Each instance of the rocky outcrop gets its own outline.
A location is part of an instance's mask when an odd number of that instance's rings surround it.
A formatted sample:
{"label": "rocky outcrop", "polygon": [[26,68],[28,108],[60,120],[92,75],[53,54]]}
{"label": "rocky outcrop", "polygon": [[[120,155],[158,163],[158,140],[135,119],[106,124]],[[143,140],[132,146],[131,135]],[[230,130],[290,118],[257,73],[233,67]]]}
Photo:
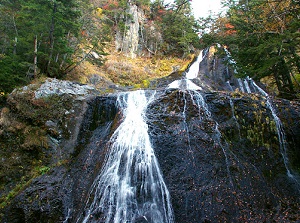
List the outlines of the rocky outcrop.
{"label": "rocky outcrop", "polygon": [[[31,180],[10,203],[4,210],[4,216],[2,222],[74,222],[77,215],[84,214],[80,211],[85,203],[91,185],[96,175],[99,171],[105,158],[107,150],[106,145],[114,125],[113,121],[116,115],[115,98],[94,98],[87,99],[85,112],[81,117],[83,121],[76,124],[80,133],[76,136],[76,140],[72,139],[73,149],[72,153],[64,153],[64,159],[55,165],[52,165],[50,169],[46,173]],[[58,143],[58,146],[62,149],[69,147],[68,140],[65,139],[66,143]],[[56,149],[53,147],[51,152],[55,155]]]}
{"label": "rocky outcrop", "polygon": [[128,2],[128,9],[124,12],[123,16],[123,20],[125,21],[124,27],[120,28],[116,30],[115,42],[115,46],[116,50],[124,52],[126,56],[133,58],[143,55],[144,56],[151,56],[157,52],[158,45],[162,44],[163,40],[162,35],[158,30],[154,23],[145,16],[143,9],[136,5],[136,2]]}
{"label": "rocky outcrop", "polygon": [[[148,107],[146,112],[149,136],[171,197],[176,222],[286,222],[295,222],[300,220],[299,210],[300,180],[300,152],[299,148],[300,140],[300,102],[269,98],[264,94],[253,93],[249,94],[239,91],[237,81],[211,49],[202,60],[200,70],[196,78],[192,80],[201,90],[177,89],[165,88],[173,81],[184,78],[184,72],[175,72],[168,77],[152,81],[150,86],[157,89],[155,98]],[[110,148],[109,139],[124,117],[117,105],[117,94],[99,96],[97,92],[89,86],[68,82],[49,79],[42,84],[29,86],[13,92],[8,99],[8,106],[1,110],[0,124],[1,186],[1,212],[2,222],[75,222],[88,214],[83,211],[89,198],[94,196],[89,192],[96,177],[100,172]],[[276,117],[281,120],[282,128],[278,128]],[[272,103],[274,112],[269,108]],[[215,66],[208,66],[214,61]]]}
{"label": "rocky outcrop", "polygon": [[[288,176],[280,149],[274,120],[263,96],[233,92],[202,93],[197,91],[170,90],[156,92],[156,99],[148,106],[147,115],[150,138],[171,196],[176,222],[242,222],[251,220],[252,222],[275,221],[290,222],[299,220],[299,185]],[[55,147],[49,147],[49,156],[54,156],[58,153],[63,154],[64,160],[50,167],[47,172],[30,180],[3,209],[4,216],[2,222],[74,222],[82,216],[86,201],[90,195],[89,189],[102,166],[109,148],[107,143],[111,135],[120,123],[122,117],[116,105],[116,95],[91,97],[85,99],[85,109],[81,109],[81,118],[74,122],[79,134],[61,139]],[[299,103],[282,100],[274,101],[278,115],[282,120],[288,145],[289,166],[296,177],[299,166],[299,127],[300,107]],[[72,144],[72,153],[67,149]]]}
{"label": "rocky outcrop", "polygon": [[238,86],[237,80],[234,75],[233,69],[229,67],[225,64],[228,58],[219,52],[224,50],[215,46],[211,46],[203,51],[203,59],[200,64],[199,68],[199,72],[198,76],[194,81],[205,90],[208,91],[224,90],[229,91],[235,90]]}
{"label": "rocky outcrop", "polygon": [[[80,127],[83,123],[85,115],[89,107],[89,102],[97,93],[94,89],[88,86],[65,81],[61,81],[54,79],[46,79],[44,83],[40,84],[32,84],[21,89],[17,89],[10,94],[7,100],[7,106],[1,109],[0,124],[0,156],[2,161],[0,165],[1,189],[0,194],[1,198],[0,202],[1,212],[10,202],[16,195],[30,184],[34,185],[36,181],[34,179],[57,167],[63,166],[65,164],[71,162],[73,156],[76,152],[75,148],[78,143],[78,139],[81,133]],[[46,181],[52,185],[57,181],[57,177],[49,180],[49,176]],[[26,214],[18,213],[25,218]],[[54,192],[52,196],[58,196]],[[15,210],[20,210],[17,206]],[[19,218],[17,213],[15,218]],[[29,200],[33,198],[28,197]]]}
{"label": "rocky outcrop", "polygon": [[[276,221],[290,222],[300,219],[298,211],[299,203],[299,184],[287,175],[282,156],[272,115],[264,103],[265,99],[255,95],[220,93],[206,93],[202,95],[205,102],[201,104],[201,97],[193,92],[184,92],[176,90],[170,90],[151,105],[148,112],[151,139],[165,179],[171,194],[176,222],[242,222],[249,221],[253,222]],[[300,131],[295,129],[299,124],[289,122],[285,124],[286,130],[285,134],[289,140],[290,157],[297,156],[294,152],[298,149]],[[276,106],[293,112],[289,114],[286,120],[299,119],[299,105],[286,101]],[[297,170],[299,165],[292,167]]]}
{"label": "rocky outcrop", "polygon": [[198,53],[189,65],[185,71],[175,71],[169,75],[165,77],[156,79],[150,81],[150,87],[161,88],[166,88],[171,83],[176,80],[185,79],[193,63],[197,63],[198,57],[201,57],[202,59],[198,64],[198,73],[195,78],[191,79],[191,81],[200,87],[204,91],[233,91],[239,87],[237,79],[234,75],[234,72],[227,66],[225,61],[227,60],[226,56],[217,53],[218,48],[215,46],[213,46],[199,52]]}
{"label": "rocky outcrop", "polygon": [[[71,82],[69,81],[65,81],[54,79],[46,79],[44,83],[42,83],[40,87],[36,90],[34,91],[35,97],[35,98],[39,98],[48,97],[52,95],[54,95],[61,96],[66,94],[68,95],[80,97],[87,97],[92,94],[97,94],[96,90],[92,87],[88,85],[83,85],[76,83]],[[24,87],[24,88],[20,90],[25,93],[29,89],[33,87],[31,86],[27,87]]]}
{"label": "rocky outcrop", "polygon": [[139,11],[137,6],[135,5],[130,5],[129,8],[128,13],[132,18],[127,20],[126,26],[128,29],[124,37],[123,42],[123,52],[127,53],[131,58],[135,58],[138,49],[139,39],[139,27],[140,29],[139,22]]}

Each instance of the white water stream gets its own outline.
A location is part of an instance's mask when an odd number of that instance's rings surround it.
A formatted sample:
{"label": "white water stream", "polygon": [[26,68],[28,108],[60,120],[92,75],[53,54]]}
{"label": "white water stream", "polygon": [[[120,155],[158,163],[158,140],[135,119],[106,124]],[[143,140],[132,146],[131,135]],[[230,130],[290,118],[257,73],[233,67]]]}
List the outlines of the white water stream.
{"label": "white water stream", "polygon": [[[287,154],[287,144],[284,131],[282,125],[281,121],[277,115],[273,106],[270,100],[269,95],[258,86],[256,84],[251,78],[248,77],[244,79],[237,78],[240,90],[245,93],[252,93],[250,85],[255,89],[257,89],[259,93],[265,96],[267,105],[271,112],[276,125],[279,143],[280,145],[280,151],[282,155],[284,164],[287,172],[288,177],[292,178],[297,185],[300,186],[300,184],[295,175],[293,175],[289,167],[289,162]],[[197,60],[191,66],[189,70],[186,74],[186,78],[181,80],[177,80],[171,83],[167,88],[176,88],[189,91],[194,102],[198,107],[204,109],[205,113],[207,117],[211,118],[211,115],[208,109],[208,107],[203,97],[197,90],[201,90],[201,88],[189,80],[190,79],[196,78],[199,71],[199,65],[202,60],[202,50]],[[216,126],[215,131],[215,143],[219,144],[223,151],[226,160],[228,175],[230,179],[232,185],[232,181],[230,171],[228,167],[229,165],[229,161],[225,145],[222,145],[221,139],[221,135],[218,129],[218,124],[219,123],[215,122]],[[228,57],[231,64],[236,65],[236,63],[231,57],[230,53],[225,49],[224,49]],[[234,115],[234,111],[232,111],[233,116],[238,126],[238,123]],[[232,109],[233,109],[232,101],[230,98],[230,104]],[[189,84],[190,81],[193,84]],[[191,93],[191,92],[193,92],[193,97]]]}
{"label": "white water stream", "polygon": [[[168,85],[168,88],[173,88],[180,89],[184,91],[188,91],[194,104],[198,107],[199,111],[199,115],[200,114],[200,110],[203,109],[205,113],[206,118],[212,119],[215,124],[214,133],[215,133],[213,139],[215,143],[215,145],[219,145],[221,148],[225,158],[226,166],[227,171],[230,182],[233,188],[233,183],[232,178],[229,167],[229,159],[226,150],[225,146],[222,144],[221,135],[221,134],[218,128],[218,123],[211,118],[211,113],[209,110],[208,106],[200,92],[197,91],[203,89],[199,86],[193,83],[190,79],[196,78],[198,74],[199,70],[200,63],[203,59],[203,53],[202,49],[197,59],[190,67],[190,68],[186,74],[184,79],[178,80],[173,81],[172,83]],[[188,129],[186,126],[186,130],[188,133]],[[185,112],[186,108],[185,106],[184,110]],[[201,114],[199,117],[201,118]]]}
{"label": "white water stream", "polygon": [[191,65],[187,73],[186,74],[186,78],[189,79],[193,79],[197,77],[198,75],[200,63],[202,62],[203,58],[203,50],[201,50],[198,56],[196,61]]}
{"label": "white water stream", "polygon": [[147,106],[154,98],[154,93],[147,97],[144,91],[136,91],[119,95],[118,100],[118,104],[124,116],[124,120],[113,134],[110,140],[111,147],[105,163],[100,175],[95,180],[90,193],[90,198],[91,204],[87,205],[86,212],[83,223],[91,222],[120,223],[142,222],[161,223],[170,223],[174,222],[173,212],[170,200],[170,195],[165,183],[152,147],[150,141],[148,133],[148,127],[145,119],[145,113]]}
{"label": "white water stream", "polygon": [[[154,98],[154,92],[147,96],[144,91],[136,91],[118,95],[118,104],[125,118],[110,139],[110,150],[100,174],[94,182],[86,208],[85,216],[82,222],[87,223],[97,222],[114,223],[148,222],[155,223],[173,223],[174,219],[170,196],[162,175],[149,138],[145,114],[147,106]],[[193,83],[190,79],[197,77],[199,70],[199,65],[202,60],[202,50],[197,60],[191,66],[184,79],[177,80],[169,84],[168,88],[177,88],[188,92],[197,108],[203,110],[206,118],[213,120],[207,104],[199,91],[202,88]],[[291,178],[299,185],[300,185],[296,178],[292,173],[289,167],[289,161],[287,155],[287,145],[282,124],[276,113],[267,93],[257,86],[253,80],[249,78],[244,80],[238,79],[240,89],[244,92],[251,93],[250,85],[266,97],[267,105],[271,112],[276,124],[280,148],[287,174]],[[231,173],[229,168],[230,164],[230,149],[227,144],[223,144],[217,122],[214,120],[214,137],[215,145],[220,146],[225,157],[226,167],[230,183],[234,188]],[[189,135],[189,129],[185,119],[187,106],[185,101],[183,113],[185,129]],[[230,103],[232,111],[232,115],[238,127],[238,123],[234,115],[233,101],[230,98]]]}
{"label": "white water stream", "polygon": [[205,54],[203,57],[203,50],[201,50],[198,56],[196,61],[192,63],[188,70],[185,74],[185,76],[183,79],[174,81],[168,85],[168,88],[173,89],[195,90],[202,90],[202,88],[191,81],[191,79],[193,79],[197,77],[198,76],[199,68],[200,64],[205,56]]}
{"label": "white water stream", "polygon": [[267,92],[266,92],[261,88],[251,79],[250,80],[253,85],[259,92],[261,94],[266,97],[266,104],[267,106],[270,110],[276,125],[277,132],[279,144],[280,144],[280,152],[282,156],[283,160],[287,173],[288,177],[292,178],[294,181],[295,182],[297,183],[298,187],[300,186],[300,182],[297,180],[296,176],[292,174],[291,170],[289,167],[289,161],[287,153],[287,143],[284,130],[280,119],[277,115],[273,105]]}
{"label": "white water stream", "polygon": [[[246,78],[242,80],[243,79],[237,78],[240,90],[245,93],[254,93],[251,91],[250,84],[253,89],[255,93],[257,91],[256,90],[262,95],[266,97],[266,102],[267,106],[270,110],[276,125],[277,132],[279,144],[280,144],[280,152],[283,158],[283,161],[287,172],[287,176],[291,178],[298,186],[298,188],[300,187],[300,183],[296,176],[292,174],[291,170],[289,166],[289,161],[287,153],[287,144],[284,130],[281,121],[277,115],[273,105],[267,92],[266,92],[257,85],[251,78],[247,77]],[[229,63],[235,67],[236,67],[236,63],[232,58],[228,50],[224,48],[225,52],[229,59]]]}

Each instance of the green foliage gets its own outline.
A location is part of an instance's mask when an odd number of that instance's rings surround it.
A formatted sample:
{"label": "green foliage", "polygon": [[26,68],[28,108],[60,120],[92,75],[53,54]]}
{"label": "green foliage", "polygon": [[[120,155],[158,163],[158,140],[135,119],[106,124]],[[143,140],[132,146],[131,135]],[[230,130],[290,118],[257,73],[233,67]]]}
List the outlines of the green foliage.
{"label": "green foliage", "polygon": [[[128,24],[132,18],[128,11],[130,4],[135,4],[144,12],[147,22],[140,23],[140,45],[152,55],[171,54],[178,56],[186,56],[192,49],[200,47],[197,33],[198,25],[191,13],[189,1],[177,1],[171,5],[166,6],[163,1],[137,0],[129,2],[125,0],[116,1],[110,0],[106,1],[72,0],[59,0],[55,1],[45,0],[25,0],[2,0],[0,6],[0,63],[1,67],[0,74],[0,92],[9,93],[12,89],[26,84],[34,78],[44,75],[57,78],[63,78],[81,63],[86,60],[94,64],[101,66],[105,60],[104,48],[106,43],[111,41],[117,31],[123,37],[128,28]],[[98,56],[95,60],[95,52]]]}
{"label": "green foliage", "polygon": [[51,168],[47,166],[39,166],[41,167],[36,167],[36,170],[39,175],[43,175],[47,173]]}
{"label": "green foliage", "polygon": [[22,191],[25,187],[29,185],[32,180],[33,179],[39,176],[46,174],[51,168],[47,166],[38,166],[34,168],[34,170],[26,177],[32,177],[27,180],[25,176],[22,177],[19,183],[15,185],[15,187],[11,190],[10,190],[6,196],[0,197],[0,209],[2,209],[6,207],[16,195]]}
{"label": "green foliage", "polygon": [[174,7],[170,8],[164,12],[160,10],[162,10],[160,5],[156,3],[156,8],[158,8],[153,11],[157,12],[158,16],[161,16],[161,20],[159,22],[165,43],[164,48],[165,53],[170,54],[179,55],[185,55],[189,54],[194,47],[199,48],[199,38],[197,34],[199,27],[195,19],[191,14],[190,2],[177,1]]}
{"label": "green foliage", "polygon": [[0,55],[0,68],[1,66],[0,73],[0,92],[4,92],[4,94],[9,93],[17,86],[20,86],[25,84],[28,83],[28,78],[26,78],[26,66],[23,65],[19,57],[13,55],[10,57],[6,55]]}
{"label": "green foliage", "polygon": [[[87,27],[81,13],[84,10],[79,7],[87,1],[63,0],[56,1],[42,0],[38,1],[34,0],[25,1],[21,0],[5,1],[0,3],[0,62],[1,66],[0,75],[0,91],[9,92],[16,87],[27,83],[29,79],[34,77],[39,73],[52,77],[61,78],[71,69],[78,64],[74,55],[80,49],[78,46],[85,36],[82,36],[80,30],[84,28],[91,29],[95,29],[95,27]],[[96,38],[92,38],[88,40],[87,45],[92,45],[95,52],[100,56],[102,51],[102,46]],[[37,67],[33,65],[35,56],[37,59]],[[95,37],[103,36],[95,32]],[[81,61],[87,58],[87,57],[77,59]],[[35,39],[37,39],[37,44],[35,45]],[[87,15],[93,15],[91,12]],[[35,48],[38,52],[35,54]],[[81,55],[83,50],[80,50]]]}
{"label": "green foliage", "polygon": [[299,55],[300,45],[300,34],[298,29],[300,24],[298,16],[300,7],[295,1],[284,0],[271,2],[267,1],[240,1],[237,3],[233,1],[226,1],[229,8],[227,16],[224,18],[219,17],[214,20],[203,20],[202,23],[206,24],[203,29],[209,27],[207,24],[210,24],[211,32],[203,36],[202,41],[203,45],[208,45],[213,42],[223,44],[228,46],[233,58],[237,63],[238,77],[249,76],[254,79],[259,80],[265,77],[274,77],[277,87],[282,97],[291,98],[295,97],[295,84],[297,81],[292,82],[292,78],[300,72],[300,59]]}
{"label": "green foliage", "polygon": [[[19,28],[18,33],[20,37],[20,43],[18,46],[18,51],[26,55],[25,61],[32,64],[34,56],[34,38],[37,37],[38,47],[37,51],[38,65],[40,72],[52,77],[62,77],[64,74],[64,67],[61,65],[70,63],[71,56],[74,50],[70,44],[70,39],[72,36],[76,37],[79,30],[80,24],[78,19],[80,15],[79,11],[76,10],[77,4],[73,1],[49,1],[45,0],[37,1],[32,0],[30,1],[22,2],[20,13],[16,21]],[[32,32],[27,32],[29,28]]]}

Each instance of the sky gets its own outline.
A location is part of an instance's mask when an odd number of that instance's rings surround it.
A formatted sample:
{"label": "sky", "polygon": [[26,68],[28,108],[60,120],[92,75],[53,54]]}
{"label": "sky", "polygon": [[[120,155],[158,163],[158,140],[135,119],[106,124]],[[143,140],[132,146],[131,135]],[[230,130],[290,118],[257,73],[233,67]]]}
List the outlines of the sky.
{"label": "sky", "polygon": [[[210,10],[213,14],[222,10],[221,5],[221,0],[190,0],[191,5],[193,9],[193,13],[196,19],[200,17],[206,17],[210,14]],[[168,3],[172,3],[175,1],[171,0],[165,0],[164,2]]]}
{"label": "sky", "polygon": [[193,10],[193,13],[196,19],[200,17],[206,17],[210,14],[210,10],[213,13],[217,13],[222,10],[221,5],[221,0],[191,0],[190,2],[192,6]]}

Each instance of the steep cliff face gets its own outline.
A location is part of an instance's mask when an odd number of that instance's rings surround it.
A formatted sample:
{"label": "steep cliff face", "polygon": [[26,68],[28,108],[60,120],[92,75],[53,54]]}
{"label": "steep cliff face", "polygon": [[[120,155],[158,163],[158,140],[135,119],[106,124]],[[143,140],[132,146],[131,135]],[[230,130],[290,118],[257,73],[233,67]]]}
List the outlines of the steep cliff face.
{"label": "steep cliff face", "polygon": [[[147,110],[147,122],[149,126],[149,135],[166,183],[170,193],[176,222],[217,222],[222,221],[239,222],[249,220],[256,222],[267,220],[282,221],[290,221],[299,220],[299,185],[288,176],[281,152],[274,121],[270,110],[266,107],[265,98],[257,95],[248,95],[240,93],[200,93],[196,91],[168,90],[156,92],[156,99],[149,106]],[[68,162],[51,168],[46,174],[32,180],[11,202],[5,209],[4,222],[31,222],[35,221],[44,222],[74,222],[85,214],[83,210],[89,194],[89,190],[95,178],[101,169],[109,149],[108,142],[109,138],[121,121],[121,117],[116,106],[116,96],[95,97],[87,101],[87,108],[82,120],[73,153],[68,156]],[[288,139],[289,158],[295,158],[293,167],[289,162],[289,166],[296,175],[299,161],[299,129],[300,104],[287,101],[275,101],[279,116],[283,120],[286,138]]]}
{"label": "steep cliff face", "polygon": [[150,56],[155,53],[157,49],[157,45],[159,45],[163,43],[162,35],[157,29],[153,22],[148,20],[143,11],[140,7],[133,3],[129,3],[128,8],[124,14],[124,20],[125,22],[123,31],[122,29],[116,30],[115,41],[115,47],[117,51],[122,51],[127,56],[131,58],[135,58],[138,56]]}
{"label": "steep cliff face", "polygon": [[84,116],[84,120],[81,124],[80,133],[76,138],[76,144],[73,148],[74,152],[67,157],[66,161],[54,166],[45,174],[30,181],[30,185],[19,194],[16,197],[7,208],[2,222],[61,222],[68,218],[68,222],[75,222],[76,211],[80,211],[85,202],[88,195],[89,189],[104,160],[107,150],[105,145],[108,140],[111,133],[111,128],[113,124],[113,119],[116,114],[115,102],[115,98],[108,99],[98,98],[94,98],[87,102],[88,105]]}
{"label": "steep cliff face", "polygon": [[[85,86],[65,81],[59,81],[55,79],[47,79],[43,84],[33,84],[12,92],[7,101],[7,106],[2,109],[0,119],[0,156],[2,161],[0,170],[1,182],[1,214],[3,210],[17,194],[33,182],[35,178],[41,176],[54,168],[66,165],[71,161],[72,154],[75,154],[75,147],[77,143],[77,139],[81,133],[79,130],[83,122],[83,118],[88,108],[87,100],[95,94],[95,90],[89,86]],[[53,183],[57,179],[49,179]]]}
{"label": "steep cliff face", "polygon": [[[128,13],[131,17],[130,19],[126,19],[125,29],[123,39],[121,40],[122,44],[122,51],[130,57],[135,58],[137,53],[139,41],[139,37],[140,21],[142,17],[142,13],[138,9],[137,5],[129,5]],[[119,40],[120,42],[120,38],[118,38]]]}
{"label": "steep cliff face", "polygon": [[234,75],[234,71],[226,65],[225,61],[228,60],[227,56],[222,55],[216,52],[219,50],[224,50],[214,46],[212,46],[200,51],[189,65],[185,71],[175,71],[168,76],[162,78],[151,80],[151,87],[162,88],[166,88],[171,83],[176,80],[185,79],[187,74],[191,69],[196,70],[191,78],[187,77],[190,79],[202,89],[202,91],[233,91],[240,87],[237,79]]}
{"label": "steep cliff face", "polygon": [[[213,71],[204,64],[214,60],[203,57],[200,71],[194,79],[187,80],[184,73],[177,72],[163,79],[154,81],[152,85],[160,88],[155,91],[149,89],[147,95],[154,95],[145,112],[149,138],[160,167],[173,207],[175,222],[272,222],[292,222],[300,220],[299,212],[300,134],[300,103],[291,101],[271,98],[258,92],[248,94],[237,90],[237,80],[230,76],[224,76],[225,66],[215,66],[216,74],[209,73]],[[2,222],[76,222],[84,219],[103,219],[103,213],[98,211],[90,215],[86,208],[90,199],[94,198],[93,190],[97,176],[101,173],[112,145],[111,136],[124,120],[125,114],[120,105],[126,103],[118,97],[118,93],[100,96],[92,88],[68,82],[47,81],[43,86],[30,86],[12,94],[9,98],[9,107],[2,109],[0,122],[1,156],[1,175],[2,185],[1,212]],[[174,88],[168,87],[173,80],[182,80],[181,84]],[[131,222],[149,222],[145,216],[140,216]],[[198,83],[198,87],[189,88],[191,82]],[[227,92],[227,80],[233,83]],[[19,179],[22,183],[16,184]]]}
{"label": "steep cliff face", "polygon": [[[299,197],[299,184],[287,175],[279,145],[272,115],[264,103],[264,99],[254,95],[219,93],[204,93],[202,98],[194,92],[184,92],[176,90],[165,93],[149,107],[149,116],[150,135],[166,181],[171,194],[176,222],[242,222],[249,221],[254,222],[273,221],[293,221],[300,218],[298,213]],[[299,131],[295,129],[298,124],[292,124],[288,121],[290,126],[285,135],[290,139],[289,144],[290,154],[298,150],[299,136]],[[285,103],[279,103],[279,107],[297,112],[289,115],[288,119],[299,117],[299,104]],[[294,166],[295,170],[300,166]],[[291,157],[296,156],[295,152]]]}

